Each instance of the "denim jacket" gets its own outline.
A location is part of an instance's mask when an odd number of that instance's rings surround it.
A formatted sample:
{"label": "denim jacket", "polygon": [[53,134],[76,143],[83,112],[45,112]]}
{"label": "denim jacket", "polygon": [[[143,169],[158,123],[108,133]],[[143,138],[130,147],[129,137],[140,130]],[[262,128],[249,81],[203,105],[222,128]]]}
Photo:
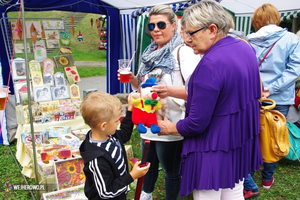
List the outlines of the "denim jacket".
{"label": "denim jacket", "polygon": [[256,33],[248,34],[249,42],[253,47],[256,51],[256,55],[259,64],[273,44],[277,41],[277,42],[271,50],[265,59],[259,67],[263,86],[269,88],[270,96],[267,98],[273,99],[277,105],[287,105],[294,104],[295,92],[295,83],[298,78],[300,74],[300,41],[298,37],[294,34],[276,25],[271,24],[260,28]]}

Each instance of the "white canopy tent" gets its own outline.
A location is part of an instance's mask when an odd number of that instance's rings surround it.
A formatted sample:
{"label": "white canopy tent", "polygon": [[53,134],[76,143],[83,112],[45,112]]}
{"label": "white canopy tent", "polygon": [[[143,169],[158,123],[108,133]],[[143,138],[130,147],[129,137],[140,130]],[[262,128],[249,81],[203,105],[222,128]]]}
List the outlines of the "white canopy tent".
{"label": "white canopy tent", "polygon": [[[221,0],[220,3],[223,7],[233,12],[236,18],[235,22],[237,30],[243,31],[247,34],[251,33],[250,32],[252,15],[255,9],[265,3],[270,3],[277,7],[280,13],[282,21],[291,19],[296,18],[300,15],[300,0],[248,0],[250,1],[242,0]],[[111,5],[120,9],[120,14],[130,14],[134,10],[142,8],[150,7],[161,4],[166,4],[168,5],[173,4],[177,4],[188,2],[185,0],[178,1],[166,0],[161,1],[159,0],[132,0],[128,1],[120,0],[115,0],[111,1],[105,0],[104,1]],[[298,26],[295,27],[298,29]]]}
{"label": "white canopy tent", "polygon": [[106,0],[102,1],[105,2],[117,8],[121,11],[121,14],[128,13],[140,8],[147,7],[152,7],[156,5],[160,5],[163,4],[167,5],[184,2],[187,2],[187,0]]}
{"label": "white canopy tent", "polygon": [[[292,19],[298,18],[299,15],[300,17],[300,1],[298,0],[253,0],[249,1],[241,0],[222,0],[220,3],[223,7],[233,12],[236,18],[235,22],[237,31],[238,30],[243,31],[247,34],[249,34],[250,33],[251,23],[252,16],[256,8],[264,4],[265,3],[270,3],[274,5],[279,11],[281,18],[282,21]],[[297,25],[298,26],[294,26],[295,30],[292,31],[296,32],[298,30],[299,26]]]}
{"label": "white canopy tent", "polygon": [[273,4],[280,12],[289,11],[300,9],[300,1],[298,0],[252,0],[248,1],[242,0],[222,0],[220,3],[222,6],[230,10],[236,14],[237,15],[253,14],[253,13],[257,7],[261,6],[262,4],[269,3]]}
{"label": "white canopy tent", "polygon": [[[175,2],[171,0],[125,0],[114,0],[109,2],[108,0],[104,0],[104,1],[114,6],[119,8],[122,19],[123,48],[123,57],[131,57],[133,49],[136,49],[137,55],[137,64],[139,61],[139,56],[142,52],[146,44],[145,39],[147,39],[143,33],[144,29],[145,23],[147,23],[147,13],[151,8],[151,7],[156,5],[163,4],[170,5],[173,9],[175,11],[181,10],[190,5],[200,0],[187,1],[185,0],[179,0]],[[255,9],[265,3],[270,3],[277,7],[279,11],[281,16],[281,21],[286,20],[298,18],[300,14],[300,0],[247,0],[216,0],[226,9],[232,12],[235,18],[236,29],[245,32],[246,35],[250,33],[252,16]],[[299,28],[299,22],[294,26],[293,26],[295,30],[292,31],[296,32]],[[132,30],[128,29],[128,24],[131,24]],[[137,23],[137,27],[133,25]],[[138,65],[135,63],[135,68]]]}

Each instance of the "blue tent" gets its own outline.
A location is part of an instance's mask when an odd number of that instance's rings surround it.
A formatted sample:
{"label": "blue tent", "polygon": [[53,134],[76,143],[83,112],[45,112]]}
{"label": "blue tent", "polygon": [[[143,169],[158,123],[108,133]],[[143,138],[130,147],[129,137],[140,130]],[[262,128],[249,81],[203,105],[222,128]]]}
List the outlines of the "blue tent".
{"label": "blue tent", "polygon": [[[118,58],[130,58],[134,55],[138,45],[137,33],[144,30],[138,30],[136,17],[132,17],[134,11],[139,8],[150,7],[159,4],[170,4],[175,0],[152,0],[151,2],[147,0],[138,0],[129,2],[121,0],[115,0],[111,1],[107,0],[64,0],[66,1],[56,0],[47,1],[39,0],[24,0],[24,11],[49,11],[54,10],[89,13],[102,14],[107,16],[107,39],[108,43],[107,56],[107,93],[114,94],[126,91],[130,91],[130,84],[122,84],[117,80]],[[0,31],[0,71],[2,71],[2,75],[0,80],[0,84],[7,84],[10,71],[11,58],[12,52],[12,44],[10,39],[10,35],[7,14],[8,12],[20,10],[20,0],[0,0],[0,24],[2,29]],[[133,60],[132,65],[132,71],[136,71],[136,60]],[[12,80],[11,78],[9,84],[12,94],[14,93]],[[7,144],[7,136],[4,143],[0,136],[0,144]],[[7,127],[3,127],[2,136],[6,136],[3,131]],[[173,4],[174,7],[178,7],[180,4]],[[186,2],[186,0],[180,0],[176,2]],[[201,0],[194,0],[193,3],[194,3]],[[10,45],[10,49],[6,47]],[[141,48],[137,54],[141,52]]]}
{"label": "blue tent", "polygon": [[[117,79],[117,75],[118,59],[122,57],[121,48],[120,49],[121,42],[120,31],[121,33],[120,18],[120,13],[119,9],[99,0],[89,0],[85,1],[71,0],[60,1],[60,0],[45,1],[37,0],[24,0],[24,11],[46,11],[55,10],[79,12],[102,14],[107,16],[108,41],[107,60],[107,92],[114,94],[122,91],[122,86]],[[2,70],[2,76],[0,78],[0,84],[7,85],[10,71],[11,59],[12,52],[8,52],[10,48],[5,48],[9,45],[12,45],[11,41],[4,38],[10,38],[10,34],[8,26],[7,12],[14,11],[19,11],[20,7],[20,1],[14,0],[0,0],[0,14],[1,12],[0,20],[2,27],[8,27],[0,29],[0,70]],[[6,116],[4,117],[2,131],[1,129],[0,144],[9,144],[9,138],[7,132]],[[9,85],[12,95],[14,92],[12,78],[11,77]],[[2,111],[0,117],[2,120]]]}

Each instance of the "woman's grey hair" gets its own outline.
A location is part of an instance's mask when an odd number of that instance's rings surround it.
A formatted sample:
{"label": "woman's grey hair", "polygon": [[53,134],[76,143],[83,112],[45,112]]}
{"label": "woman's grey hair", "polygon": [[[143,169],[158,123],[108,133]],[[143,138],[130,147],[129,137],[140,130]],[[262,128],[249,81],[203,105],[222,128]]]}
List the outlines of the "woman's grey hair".
{"label": "woman's grey hair", "polygon": [[218,27],[218,34],[227,35],[228,32],[230,28],[230,21],[227,13],[220,4],[214,1],[208,0],[204,0],[194,5],[187,8],[184,13],[182,19],[182,25],[183,25],[185,29],[188,25],[190,27],[197,28],[208,27],[209,25],[214,24]]}
{"label": "woman's grey hair", "polygon": [[178,22],[178,20],[176,15],[172,9],[172,8],[166,5],[158,5],[156,6],[155,6],[151,9],[149,13],[149,17],[151,17],[153,15],[165,15],[167,16],[169,21],[171,24],[176,23],[175,30],[174,30],[176,33]]}

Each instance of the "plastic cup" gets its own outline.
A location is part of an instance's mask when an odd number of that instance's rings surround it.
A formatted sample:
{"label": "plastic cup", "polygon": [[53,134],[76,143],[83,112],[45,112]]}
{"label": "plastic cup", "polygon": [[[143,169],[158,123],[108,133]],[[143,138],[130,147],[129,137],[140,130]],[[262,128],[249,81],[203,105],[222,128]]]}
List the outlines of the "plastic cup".
{"label": "plastic cup", "polygon": [[127,83],[129,82],[130,74],[130,67],[129,62],[130,64],[130,59],[119,59],[118,61],[119,65],[120,81],[123,83]]}
{"label": "plastic cup", "polygon": [[8,91],[6,91],[10,88],[5,85],[1,85],[0,88],[0,110],[4,110],[6,101],[7,101],[8,96],[6,95],[8,95]]}

